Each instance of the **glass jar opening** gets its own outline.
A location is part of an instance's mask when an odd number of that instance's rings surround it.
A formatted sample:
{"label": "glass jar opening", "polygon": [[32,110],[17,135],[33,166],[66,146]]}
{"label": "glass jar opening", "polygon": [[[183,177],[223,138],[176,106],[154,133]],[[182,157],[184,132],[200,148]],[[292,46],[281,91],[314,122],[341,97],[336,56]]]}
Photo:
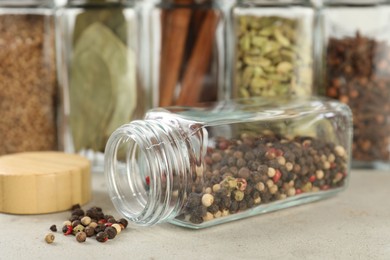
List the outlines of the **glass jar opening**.
{"label": "glass jar opening", "polygon": [[113,202],[116,208],[125,215],[125,217],[131,220],[138,221],[142,219],[147,213],[147,209],[150,202],[150,184],[154,185],[155,183],[147,173],[153,173],[150,169],[150,161],[142,146],[142,141],[138,139],[137,135],[126,133],[116,136],[117,141],[115,144],[112,142],[107,144],[107,149],[115,152],[110,153],[111,157],[110,160],[106,160],[106,170],[111,193],[110,194]]}

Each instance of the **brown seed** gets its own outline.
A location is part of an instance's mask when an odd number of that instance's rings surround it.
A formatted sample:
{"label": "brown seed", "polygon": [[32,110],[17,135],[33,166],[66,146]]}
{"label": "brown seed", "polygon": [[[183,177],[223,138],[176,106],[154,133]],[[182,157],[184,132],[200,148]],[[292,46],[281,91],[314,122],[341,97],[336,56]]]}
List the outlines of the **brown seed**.
{"label": "brown seed", "polygon": [[76,240],[81,243],[86,241],[87,236],[85,232],[82,231],[76,234]]}
{"label": "brown seed", "polygon": [[85,232],[87,237],[93,237],[91,236],[95,235],[95,229],[93,227],[89,226],[88,226],[84,229],[84,233]]}
{"label": "brown seed", "polygon": [[45,241],[49,244],[53,243],[55,239],[55,237],[53,233],[48,233],[45,237]]}

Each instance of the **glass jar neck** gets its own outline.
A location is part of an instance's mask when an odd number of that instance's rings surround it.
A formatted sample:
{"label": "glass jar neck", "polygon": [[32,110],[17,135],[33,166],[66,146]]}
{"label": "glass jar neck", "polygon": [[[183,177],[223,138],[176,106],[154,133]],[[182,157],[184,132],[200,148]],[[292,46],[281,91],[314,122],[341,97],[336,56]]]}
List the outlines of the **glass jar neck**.
{"label": "glass jar neck", "polygon": [[193,149],[192,145],[178,128],[165,122],[157,120],[139,120],[123,126],[115,131],[108,140],[105,152],[105,170],[111,198],[118,211],[123,213],[126,218],[139,225],[148,226],[174,218],[183,206],[189,184],[192,180],[191,174],[194,163],[188,153]]}

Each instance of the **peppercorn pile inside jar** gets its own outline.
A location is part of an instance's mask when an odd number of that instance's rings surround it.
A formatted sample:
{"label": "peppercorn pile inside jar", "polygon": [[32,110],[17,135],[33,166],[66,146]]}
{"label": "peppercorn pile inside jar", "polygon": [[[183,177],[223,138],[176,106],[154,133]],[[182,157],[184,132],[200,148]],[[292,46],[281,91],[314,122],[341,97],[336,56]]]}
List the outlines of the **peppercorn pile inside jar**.
{"label": "peppercorn pile inside jar", "polygon": [[269,133],[262,135],[255,135],[243,134],[237,138],[227,139],[223,137],[217,138],[215,147],[208,147],[205,159],[205,170],[196,180],[188,197],[185,206],[184,213],[177,218],[178,221],[199,224],[233,214],[250,213],[251,209],[255,210],[265,204],[283,202],[298,196],[303,196],[316,192],[329,192],[344,187],[347,175],[347,167],[348,154],[343,146],[311,137],[296,137],[292,139],[287,137]]}

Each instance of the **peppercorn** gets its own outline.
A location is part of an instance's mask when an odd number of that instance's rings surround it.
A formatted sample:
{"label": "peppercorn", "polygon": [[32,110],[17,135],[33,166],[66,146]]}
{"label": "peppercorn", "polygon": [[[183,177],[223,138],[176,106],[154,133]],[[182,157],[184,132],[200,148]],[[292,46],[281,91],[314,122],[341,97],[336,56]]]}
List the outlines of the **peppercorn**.
{"label": "peppercorn", "polygon": [[82,225],[80,224],[76,226],[73,228],[73,234],[75,235],[80,232],[84,231],[85,227]]}
{"label": "peppercorn", "polygon": [[98,222],[92,221],[91,222],[88,226],[94,228],[96,228],[98,224],[96,223]]}
{"label": "peppercorn", "polygon": [[120,225],[116,223],[111,226],[111,227],[115,228],[117,232],[118,235],[120,233],[122,229]]}
{"label": "peppercorn", "polygon": [[125,229],[126,227],[127,229],[128,223],[128,221],[126,219],[122,218],[117,221],[117,222],[123,225]]}
{"label": "peppercorn", "polygon": [[108,239],[112,239],[115,238],[116,234],[117,236],[117,230],[114,228],[110,226],[111,227],[106,227],[105,231],[103,232],[106,232],[108,236]]}
{"label": "peppercorn", "polygon": [[67,226],[63,226],[62,230],[65,236],[66,235],[72,234],[73,228],[71,225],[65,225]]}
{"label": "peppercorn", "polygon": [[76,240],[80,243],[85,242],[87,237],[87,236],[85,232],[81,231],[82,232],[78,232],[76,236]]}
{"label": "peppercorn", "polygon": [[105,227],[105,225],[103,224],[97,224],[97,226],[95,228],[95,232],[96,234],[101,232],[104,231]]}
{"label": "peppercorn", "polygon": [[202,217],[195,215],[191,215],[189,220],[191,220],[189,221],[195,224],[199,224],[203,223],[203,217]]}
{"label": "peppercorn", "polygon": [[114,217],[111,217],[107,219],[107,223],[109,223],[113,224],[117,223],[117,222]]}
{"label": "peppercorn", "polygon": [[71,227],[75,227],[81,224],[81,221],[79,220],[74,220],[71,225],[73,226]]}
{"label": "peppercorn", "polygon": [[98,233],[97,232],[96,239],[98,242],[102,242],[102,243],[107,241],[108,239],[108,234],[106,232],[102,231]]}
{"label": "peppercorn", "polygon": [[80,216],[84,216],[85,214],[84,210],[81,209],[81,208],[77,208],[73,210],[71,214],[74,215]]}
{"label": "peppercorn", "polygon": [[49,244],[53,243],[55,239],[55,237],[53,233],[48,233],[45,237],[45,241]]}
{"label": "peppercorn", "polygon": [[56,225],[51,225],[50,228],[51,231],[56,232],[57,232],[57,228]]}
{"label": "peppercorn", "polygon": [[95,229],[93,227],[89,226],[87,226],[86,228],[85,226],[84,232],[85,232],[87,237],[93,237],[91,236],[95,235]]}
{"label": "peppercorn", "polygon": [[214,200],[214,196],[210,194],[207,194],[207,193],[203,195],[202,198],[202,202],[203,206],[207,207],[211,206]]}
{"label": "peppercorn", "polygon": [[82,221],[80,221],[82,225],[87,226],[91,223],[91,218],[89,216],[85,216],[80,220]]}

